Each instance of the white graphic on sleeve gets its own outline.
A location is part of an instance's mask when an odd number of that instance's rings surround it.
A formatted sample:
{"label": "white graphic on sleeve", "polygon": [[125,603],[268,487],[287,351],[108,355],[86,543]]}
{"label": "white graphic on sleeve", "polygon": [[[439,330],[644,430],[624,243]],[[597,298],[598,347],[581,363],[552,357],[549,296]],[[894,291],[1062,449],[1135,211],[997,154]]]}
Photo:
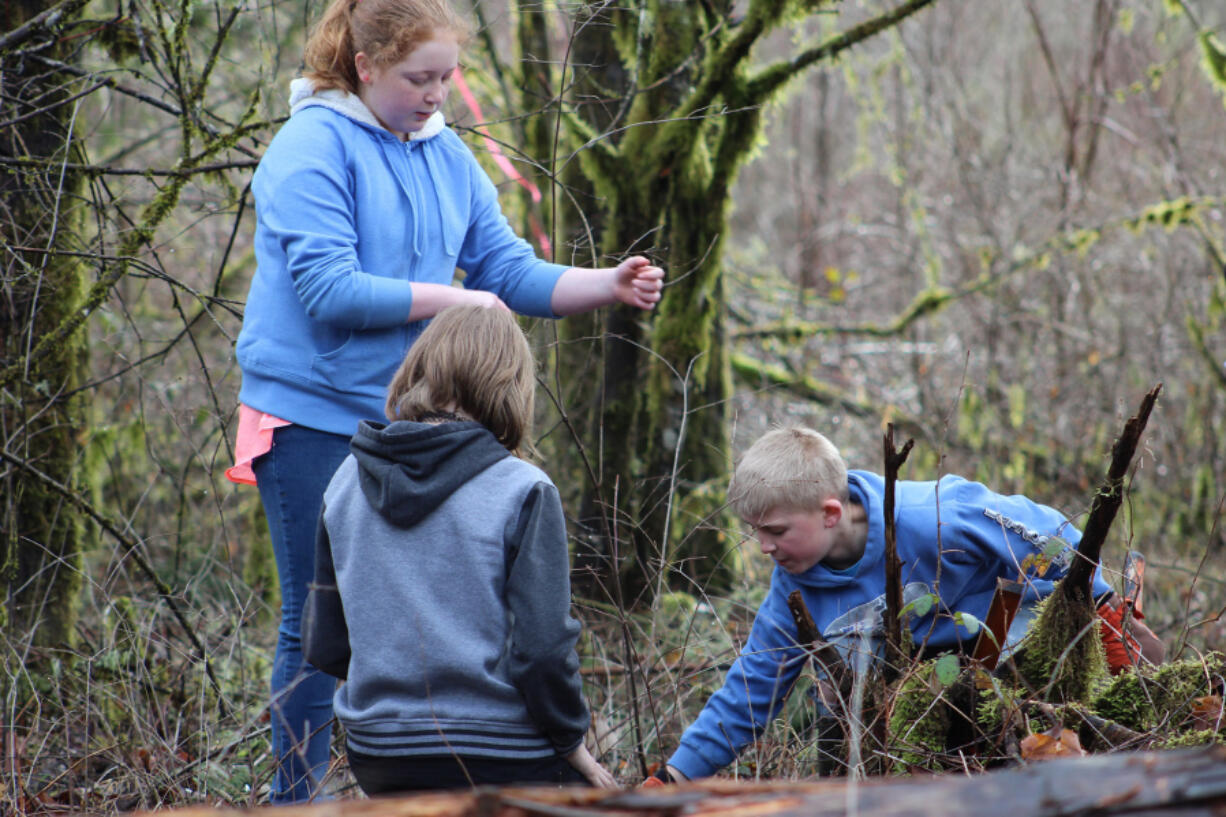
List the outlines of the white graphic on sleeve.
{"label": "white graphic on sleeve", "polygon": [[[1033,546],[1036,551],[1043,552],[1053,538],[1060,538],[1040,534],[1017,521],[1005,516],[997,511],[985,508],[983,512],[984,516],[998,523],[1006,530],[1014,533]],[[1073,551],[1072,546],[1066,546],[1057,554],[1050,557],[1050,564],[1062,570],[1066,570],[1071,562]]]}

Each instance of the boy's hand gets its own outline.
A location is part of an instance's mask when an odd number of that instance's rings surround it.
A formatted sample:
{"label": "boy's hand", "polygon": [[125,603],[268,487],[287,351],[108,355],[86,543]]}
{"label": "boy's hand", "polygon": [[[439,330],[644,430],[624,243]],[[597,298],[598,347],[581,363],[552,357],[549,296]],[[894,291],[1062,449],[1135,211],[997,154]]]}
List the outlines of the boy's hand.
{"label": "boy's hand", "polygon": [[652,265],[644,256],[633,256],[621,262],[614,270],[613,292],[617,300],[625,304],[642,309],[651,309],[660,300],[664,273],[662,269]]}
{"label": "boy's hand", "polygon": [[665,765],[652,775],[648,776],[640,786],[640,788],[649,788],[662,786],[670,784],[686,782],[688,778],[672,766]]}
{"label": "boy's hand", "polygon": [[594,758],[584,744],[580,743],[578,747],[566,756],[568,763],[585,777],[594,787],[610,789],[619,787],[611,773]]}

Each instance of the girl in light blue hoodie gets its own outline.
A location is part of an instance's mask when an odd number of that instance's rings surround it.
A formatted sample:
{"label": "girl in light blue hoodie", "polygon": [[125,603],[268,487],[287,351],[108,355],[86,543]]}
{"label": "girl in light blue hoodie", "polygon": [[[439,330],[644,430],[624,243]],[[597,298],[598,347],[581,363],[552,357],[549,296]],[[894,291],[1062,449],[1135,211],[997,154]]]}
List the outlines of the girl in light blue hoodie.
{"label": "girl in light blue hoodie", "polygon": [[[282,614],[272,680],[271,726],[276,769],[271,801],[296,802],[313,797],[329,760],[332,680],[302,662],[301,611],[313,570],[314,534],[324,488],[345,455],[360,421],[381,419],[387,384],[406,352],[431,317],[448,305],[477,304],[551,319],[619,302],[649,310],[660,299],[663,271],[638,255],[606,269],[583,269],[544,262],[507,225],[493,185],[463,141],[445,125],[442,110],[470,26],[443,0],[333,0],[305,47],[305,75],[291,84],[291,117],[271,142],[252,180],[257,215],[256,266],[236,351],[243,375],[235,466],[226,473],[234,481],[258,484],[276,556],[282,596]],[[457,267],[465,272],[462,289],[452,285]]]}

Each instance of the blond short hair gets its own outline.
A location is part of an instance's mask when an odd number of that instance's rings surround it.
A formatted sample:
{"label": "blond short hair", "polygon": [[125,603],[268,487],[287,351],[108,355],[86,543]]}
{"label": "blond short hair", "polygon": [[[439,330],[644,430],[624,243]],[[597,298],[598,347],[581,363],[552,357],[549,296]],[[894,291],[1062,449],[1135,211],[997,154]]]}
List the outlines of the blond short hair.
{"label": "blond short hair", "polygon": [[385,68],[402,60],[418,46],[444,32],[453,35],[462,46],[471,34],[471,24],[454,10],[448,0],[332,0],[308,38],[304,51],[305,75],[313,81],[317,90],[338,89],[357,94],[360,86],[355,63],[356,54],[363,51],[377,67]]}
{"label": "blond short hair", "polygon": [[410,420],[430,412],[457,410],[487,427],[505,447],[517,452],[531,436],[535,386],[535,361],[527,339],[511,311],[475,306],[454,306],[442,310],[415,342],[390,383],[385,412],[389,421]]}
{"label": "blond short hair", "polygon": [[754,442],[742,456],[735,469],[728,493],[729,500],[735,512],[744,520],[759,519],[773,509],[800,510],[815,510],[827,499],[834,498],[844,502],[848,499],[847,468],[837,448],[822,434],[804,427],[775,428]]}

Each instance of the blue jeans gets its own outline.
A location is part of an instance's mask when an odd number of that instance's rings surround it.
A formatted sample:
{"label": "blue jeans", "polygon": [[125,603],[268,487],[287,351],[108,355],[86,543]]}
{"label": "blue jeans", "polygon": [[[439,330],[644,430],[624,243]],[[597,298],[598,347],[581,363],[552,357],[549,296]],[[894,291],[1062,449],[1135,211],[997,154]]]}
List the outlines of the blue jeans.
{"label": "blue jeans", "polygon": [[313,579],[316,529],[325,488],[349,450],[349,437],[293,425],[275,429],[272,449],[252,462],[274,550],[282,600],[281,615],[271,683],[270,715],[273,757],[277,765],[269,802],[278,804],[304,802],[316,794],[330,760],[332,709],[336,680],[304,663],[301,642],[301,615],[309,584]]}

